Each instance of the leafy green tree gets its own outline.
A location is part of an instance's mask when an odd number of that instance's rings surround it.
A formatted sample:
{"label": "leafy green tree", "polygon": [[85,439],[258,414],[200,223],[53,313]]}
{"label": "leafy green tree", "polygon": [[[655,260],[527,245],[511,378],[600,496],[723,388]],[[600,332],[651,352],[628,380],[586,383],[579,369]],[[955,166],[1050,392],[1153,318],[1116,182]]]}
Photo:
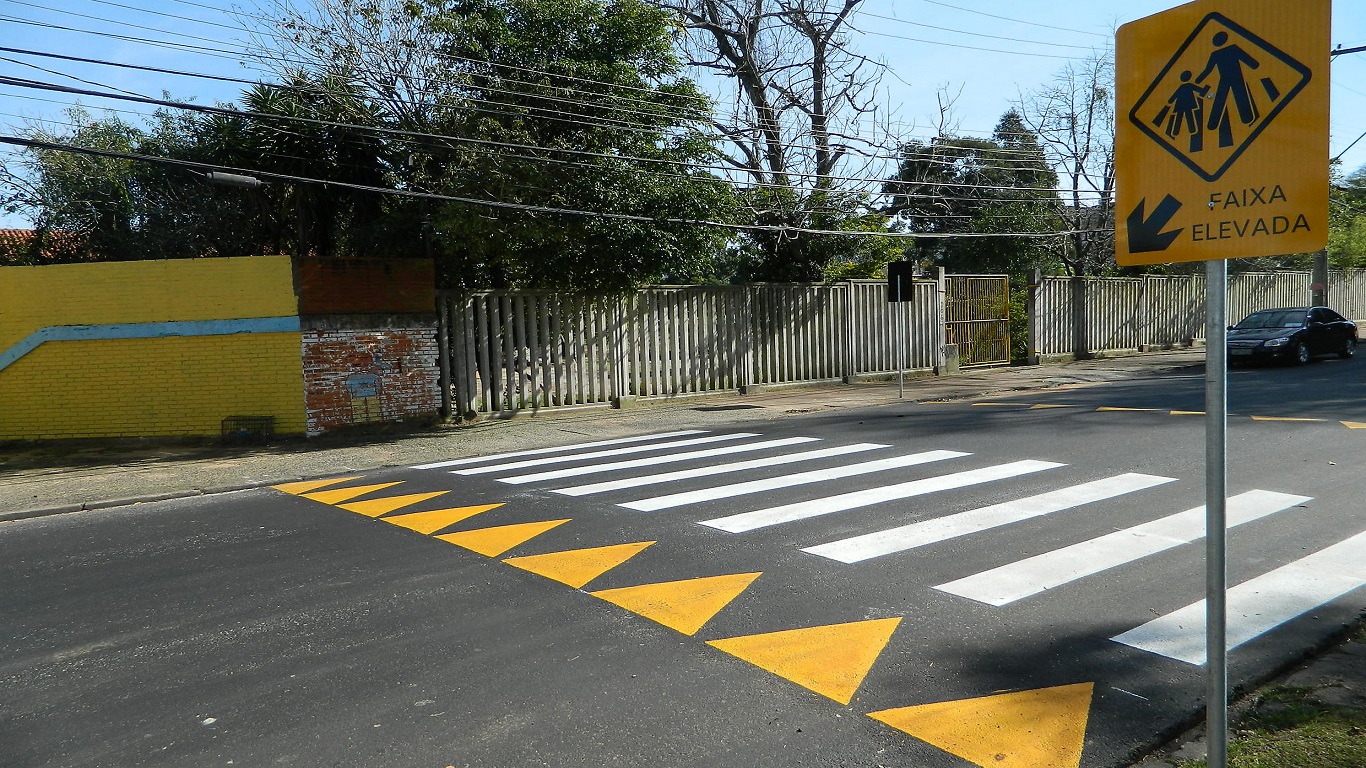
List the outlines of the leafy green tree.
{"label": "leafy green tree", "polygon": [[897,175],[883,186],[891,201],[887,209],[902,231],[927,233],[935,236],[915,239],[911,255],[927,266],[941,266],[953,272],[1021,274],[1032,268],[1055,268],[1058,263],[1046,239],[1024,236],[956,237],[952,235],[1007,233],[1049,233],[1055,225],[1057,175],[1048,165],[1036,136],[1024,126],[1016,110],[1005,112],[989,140],[944,136],[928,141],[903,143]]}
{"label": "leafy green tree", "polygon": [[293,41],[271,54],[277,63],[309,60],[318,71],[344,72],[373,113],[353,118],[430,136],[406,139],[389,135],[376,150],[389,181],[400,189],[497,203],[389,200],[380,218],[387,237],[372,248],[434,255],[445,284],[459,288],[554,287],[594,290],[623,288],[649,281],[708,279],[727,243],[725,230],[683,222],[730,219],[734,201],[728,184],[705,170],[717,154],[701,128],[710,105],[694,84],[677,76],[669,16],[641,0],[320,0],[306,13],[282,6],[281,28]]}
{"label": "leafy green tree", "polygon": [[1347,176],[1330,193],[1330,219],[1328,245],[1329,264],[1336,269],[1366,269],[1366,165]]}
{"label": "leafy green tree", "polygon": [[[253,216],[240,193],[211,187],[200,173],[167,165],[45,148],[30,148],[0,169],[0,175],[12,191],[5,201],[7,211],[28,216],[37,230],[27,262],[121,260],[251,254],[264,252],[249,223]],[[193,114],[165,109],[154,112],[146,126],[134,126],[113,115],[96,117],[79,107],[67,111],[67,127],[61,131],[41,124],[32,127],[26,137],[41,142],[176,160],[222,161],[213,157],[207,123]]]}

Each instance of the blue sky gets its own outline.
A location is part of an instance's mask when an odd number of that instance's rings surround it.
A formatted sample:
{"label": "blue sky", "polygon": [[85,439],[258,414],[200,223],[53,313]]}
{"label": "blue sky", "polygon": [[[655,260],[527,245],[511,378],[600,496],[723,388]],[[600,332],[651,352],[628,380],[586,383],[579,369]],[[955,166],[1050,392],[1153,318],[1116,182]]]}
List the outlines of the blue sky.
{"label": "blue sky", "polygon": [[[889,106],[909,138],[930,136],[937,112],[936,95],[942,85],[959,95],[954,108],[961,133],[973,135],[987,134],[1018,94],[1048,83],[1068,60],[1110,47],[1117,25],[1176,6],[1167,0],[865,0],[857,16],[854,46],[862,54],[887,62],[892,72],[883,80]],[[0,0],[0,46],[243,78],[254,77],[231,52],[244,47],[244,37],[233,18],[218,10],[216,0]],[[98,66],[0,52],[0,59],[23,61],[59,74],[0,60],[0,75],[96,89],[115,88],[155,96],[168,91],[173,98],[208,103],[234,100],[241,87],[225,83]],[[1336,57],[1332,66],[1331,153],[1336,156],[1366,131],[1366,53]],[[62,95],[0,85],[0,134],[16,135],[16,127],[33,120],[59,121],[70,99]],[[1366,17],[1356,0],[1339,0],[1334,10],[1332,44],[1345,48],[1366,45]],[[1366,166],[1366,138],[1342,156],[1347,171]],[[80,101],[93,111],[109,108],[150,111],[148,107],[84,97]],[[0,227],[26,227],[24,219],[0,216]],[[21,21],[100,32],[103,36],[27,24]],[[216,52],[177,49],[165,43],[204,47]],[[89,85],[61,75],[76,76],[100,85]]]}

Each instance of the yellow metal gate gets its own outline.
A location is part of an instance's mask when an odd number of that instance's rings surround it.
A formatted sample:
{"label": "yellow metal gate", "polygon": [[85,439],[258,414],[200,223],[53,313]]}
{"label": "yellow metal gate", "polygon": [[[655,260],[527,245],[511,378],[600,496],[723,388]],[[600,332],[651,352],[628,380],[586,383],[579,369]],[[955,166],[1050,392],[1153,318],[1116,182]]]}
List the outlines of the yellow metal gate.
{"label": "yellow metal gate", "polygon": [[1008,277],[1003,275],[946,276],[946,343],[957,345],[960,367],[1010,363],[1009,313],[1010,305]]}

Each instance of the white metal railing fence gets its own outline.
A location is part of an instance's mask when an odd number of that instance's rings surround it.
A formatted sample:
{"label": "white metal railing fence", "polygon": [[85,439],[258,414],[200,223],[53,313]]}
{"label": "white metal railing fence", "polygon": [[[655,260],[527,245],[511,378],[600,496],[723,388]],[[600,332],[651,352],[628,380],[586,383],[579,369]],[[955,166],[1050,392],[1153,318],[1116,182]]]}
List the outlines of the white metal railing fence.
{"label": "white metal railing fence", "polygon": [[[1135,278],[1094,278],[1042,277],[1031,282],[1030,321],[1030,355],[1066,355],[1192,344],[1204,336],[1205,286],[1204,275],[1182,276],[1147,276]],[[1228,282],[1228,312],[1231,323],[1256,310],[1281,306],[1303,306],[1311,303],[1311,273],[1304,272],[1230,274]],[[1366,319],[1366,272],[1329,272],[1328,303],[1346,317],[1359,320]]]}
{"label": "white metal railing fence", "polygon": [[543,291],[485,292],[461,300],[445,294],[439,298],[440,329],[454,413],[488,413],[608,403],[624,398],[671,396],[813,381],[843,380],[898,371],[902,356],[897,349],[894,312],[905,312],[904,361],[907,370],[932,370],[941,366],[944,343],[943,280],[915,282],[912,302],[888,304],[885,281],[859,281],[822,285],[781,285],[650,287],[621,296],[586,297]]}

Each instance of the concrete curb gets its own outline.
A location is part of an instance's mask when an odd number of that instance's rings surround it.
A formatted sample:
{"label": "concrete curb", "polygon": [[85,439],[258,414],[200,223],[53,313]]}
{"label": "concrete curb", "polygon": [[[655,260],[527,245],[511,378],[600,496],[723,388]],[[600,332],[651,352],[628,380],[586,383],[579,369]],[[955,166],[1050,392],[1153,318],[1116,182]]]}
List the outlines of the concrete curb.
{"label": "concrete curb", "polygon": [[[279,484],[310,479],[301,475],[293,475],[245,484],[166,492],[46,507],[38,507],[10,512],[0,513],[0,523],[45,517],[78,512],[101,510],[176,499],[218,495],[269,487]],[[393,467],[379,465],[367,467],[353,467],[354,471],[365,472],[387,469]]]}
{"label": "concrete curb", "polygon": [[219,494],[261,487],[266,484],[251,484],[238,487],[229,487],[168,492],[110,499],[50,507],[34,508],[12,512],[0,513],[0,523],[86,511],[91,511],[184,498]]}

